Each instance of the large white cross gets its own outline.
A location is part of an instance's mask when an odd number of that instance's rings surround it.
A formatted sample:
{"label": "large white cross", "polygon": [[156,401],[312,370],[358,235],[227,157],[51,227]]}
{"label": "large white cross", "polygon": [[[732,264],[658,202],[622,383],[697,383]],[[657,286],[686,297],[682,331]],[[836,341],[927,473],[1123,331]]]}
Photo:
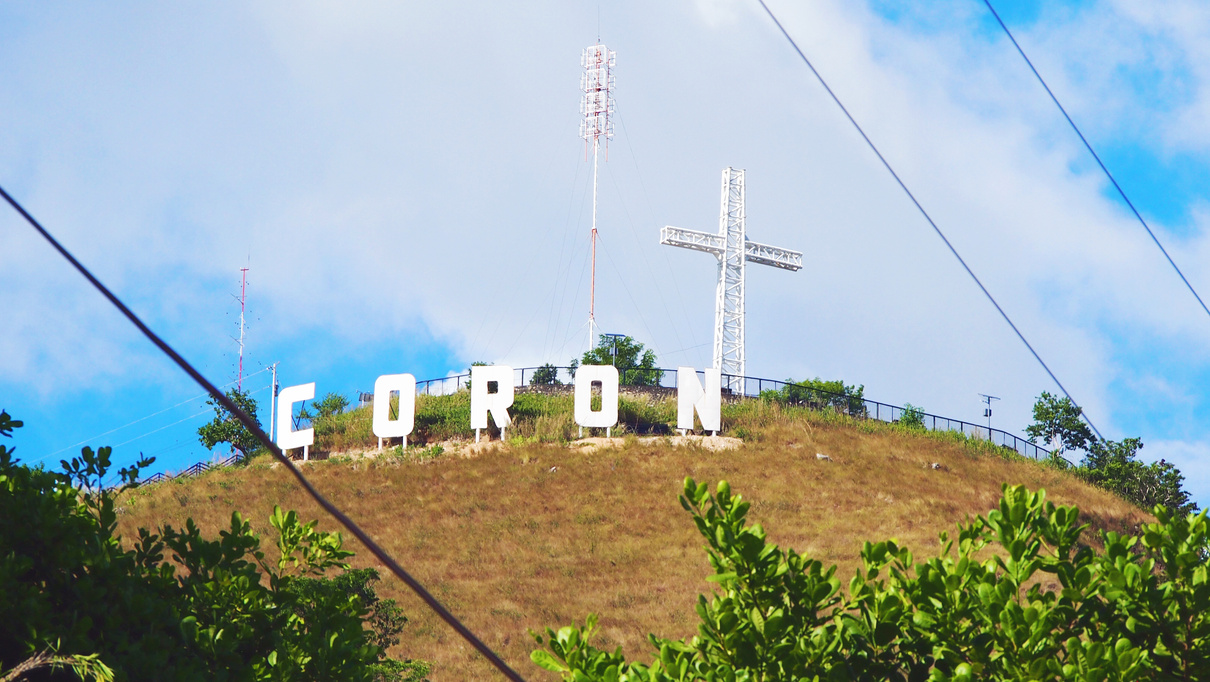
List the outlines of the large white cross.
{"label": "large white cross", "polygon": [[746,237],[744,171],[728,167],[723,172],[720,223],[719,234],[714,234],[667,226],[661,229],[661,244],[681,247],[714,254],[719,260],[719,275],[716,293],[713,363],[727,378],[724,385],[734,392],[742,391],[742,378],[745,374],[745,264],[751,262],[796,271],[802,268],[802,253],[748,241]]}

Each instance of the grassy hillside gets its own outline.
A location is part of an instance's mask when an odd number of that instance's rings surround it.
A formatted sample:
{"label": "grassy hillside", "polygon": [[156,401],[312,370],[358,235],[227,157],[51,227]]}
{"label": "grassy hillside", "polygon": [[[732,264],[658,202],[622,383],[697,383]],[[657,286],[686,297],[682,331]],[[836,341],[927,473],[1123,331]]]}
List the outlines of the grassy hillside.
{"label": "grassy hillside", "polygon": [[[862,541],[895,537],[923,556],[936,551],[937,533],[969,515],[984,513],[998,500],[1002,482],[1045,488],[1056,502],[1078,505],[1090,524],[1107,529],[1133,528],[1148,516],[1117,497],[1064,474],[979,442],[756,401],[727,408],[729,431],[745,434],[739,449],[715,451],[695,444],[674,446],[668,438],[622,438],[615,448],[581,447],[532,439],[476,449],[447,444],[443,453],[418,448],[369,459],[337,458],[309,463],[306,470],[319,488],[360,523],[473,629],[529,679],[553,679],[528,661],[533,644],[526,630],[567,624],[599,612],[606,646],[621,645],[630,655],[645,651],[647,632],[679,637],[695,632],[693,605],[710,571],[699,536],[675,498],[685,475],[713,483],[723,478],[753,503],[751,519],[764,525],[772,541],[839,566],[843,583],[852,575]],[[331,531],[336,525],[304,497],[285,471],[261,458],[250,465],[137,489],[124,498],[121,530],[129,537],[137,527],[181,522],[191,516],[211,535],[226,527],[232,510],[241,510],[269,538],[267,518],[274,504],[292,508]],[[411,619],[396,654],[433,661],[433,680],[495,679],[490,669],[395,580],[385,578],[379,593],[398,599]],[[374,565],[361,555],[353,561],[358,567]]]}

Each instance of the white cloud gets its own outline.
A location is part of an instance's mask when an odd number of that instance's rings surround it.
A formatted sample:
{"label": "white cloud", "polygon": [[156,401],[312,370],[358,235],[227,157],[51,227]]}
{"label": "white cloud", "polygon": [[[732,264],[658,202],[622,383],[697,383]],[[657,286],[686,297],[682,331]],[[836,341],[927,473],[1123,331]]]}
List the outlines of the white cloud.
{"label": "white cloud", "polygon": [[[251,260],[265,338],[320,330],[351,340],[388,337],[421,322],[468,360],[491,359],[516,365],[561,362],[582,350],[589,168],[575,135],[579,50],[595,39],[596,10],[546,3],[524,5],[256,5],[254,10],[161,9],[136,16],[33,14],[0,57],[15,77],[0,84],[0,103],[10,123],[0,129],[0,175],[100,274],[203,356],[222,342],[224,305],[237,268]],[[751,238],[804,250],[807,268],[794,274],[753,267],[749,283],[749,369],[754,375],[839,377],[866,384],[870,397],[978,420],[980,392],[1001,395],[994,424],[1019,431],[1047,379],[762,14],[745,5],[706,0],[679,4],[622,3],[604,12],[602,40],[619,52],[617,97],[623,117],[602,176],[597,309],[604,330],[631,333],[655,346],[668,363],[707,364],[715,269],[709,258],[656,245],[662,224],[710,230],[717,224],[718,174],[727,164],[747,169]],[[1077,143],[1008,44],[976,29],[980,14],[954,5],[926,17],[931,28],[892,23],[858,3],[773,3],[783,22],[1006,310],[1107,434],[1116,437],[1123,409],[1113,387],[1126,379],[1167,401],[1205,396],[1201,388],[1125,353],[1123,336],[1204,367],[1210,326],[1137,226],[1109,199]],[[1113,136],[1174,153],[1204,152],[1206,14],[1191,2],[1164,6],[1097,3],[1084,10],[1046,13],[1018,36],[1093,139]],[[1,341],[0,381],[50,381],[77,363],[100,381],[119,375],[124,353],[135,347],[69,278],[45,280],[58,265],[8,235],[20,227],[5,219],[0,283],[23,294]],[[1189,237],[1169,244],[1196,286],[1210,292],[1204,206],[1198,204]],[[84,352],[53,339],[53,328],[96,330],[104,342]],[[1126,86],[1141,74],[1161,74],[1160,102],[1139,101]]]}

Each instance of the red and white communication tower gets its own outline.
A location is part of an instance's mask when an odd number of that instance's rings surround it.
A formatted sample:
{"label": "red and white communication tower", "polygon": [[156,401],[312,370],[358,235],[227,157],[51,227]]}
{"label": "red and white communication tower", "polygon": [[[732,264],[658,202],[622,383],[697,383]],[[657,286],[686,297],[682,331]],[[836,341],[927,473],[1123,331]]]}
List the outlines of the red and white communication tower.
{"label": "red and white communication tower", "polygon": [[586,144],[586,156],[588,144],[591,143],[593,160],[593,201],[591,239],[591,270],[589,326],[589,350],[596,346],[595,297],[595,258],[597,234],[597,193],[598,157],[603,142],[607,153],[608,141],[614,136],[613,117],[615,105],[612,93],[615,86],[613,70],[617,54],[599,43],[584,49],[582,56],[582,65],[585,70],[581,80],[581,87],[584,93],[581,103],[581,112],[583,116],[580,127],[580,134]]}

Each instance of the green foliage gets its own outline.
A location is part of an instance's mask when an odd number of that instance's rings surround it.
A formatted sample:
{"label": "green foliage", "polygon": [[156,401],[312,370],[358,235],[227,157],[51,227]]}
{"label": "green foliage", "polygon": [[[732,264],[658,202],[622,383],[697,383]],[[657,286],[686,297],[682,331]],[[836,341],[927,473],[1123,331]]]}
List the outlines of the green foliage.
{"label": "green foliage", "polygon": [[1061,398],[1044,391],[1036,401],[1033,410],[1034,423],[1025,429],[1031,443],[1036,443],[1039,439],[1045,444],[1058,443],[1054,449],[1059,454],[1068,450],[1085,450],[1096,439],[1091,430],[1082,417],[1082,409],[1065,396]]}
{"label": "green foliage", "polygon": [[541,366],[536,368],[529,383],[532,386],[543,386],[562,385],[562,383],[558,378],[558,368],[549,363],[546,363]]}
{"label": "green foliage", "polygon": [[658,399],[641,397],[619,396],[619,426],[633,433],[669,433],[675,428],[677,417],[677,407],[675,398]]}
{"label": "green foliage", "polygon": [[902,409],[898,423],[902,426],[917,429],[923,429],[925,426],[925,415],[924,408],[919,406],[915,406],[910,403],[905,403]]}
{"label": "green foliage", "polygon": [[1136,453],[1144,446],[1139,438],[1127,438],[1122,441],[1094,440],[1089,447],[1088,455],[1078,473],[1086,480],[1111,491],[1145,509],[1160,505],[1175,514],[1184,514],[1194,510],[1196,505],[1190,501],[1189,495],[1182,487],[1184,477],[1176,467],[1162,459],[1147,465],[1136,459]]}
{"label": "green foliage", "polygon": [[[1161,505],[1174,514],[1185,514],[1197,508],[1183,488],[1184,478],[1178,468],[1164,460],[1146,465],[1135,457],[1144,444],[1137,438],[1127,438],[1121,441],[1098,440],[1081,416],[1083,411],[1067,397],[1060,398],[1043,391],[1034,406],[1034,423],[1026,429],[1030,442],[1058,443],[1051,455],[1051,464],[1059,468],[1072,469],[1077,475],[1146,509]],[[1074,467],[1062,457],[1062,452],[1082,449],[1087,454],[1079,467]]]}
{"label": "green foliage", "polygon": [[320,400],[313,402],[312,406],[315,411],[313,419],[319,419],[329,417],[343,413],[345,409],[349,404],[349,400],[342,395],[333,392],[329,392]]}
{"label": "green foliage", "polygon": [[0,679],[4,682],[27,679],[40,679],[41,676],[33,674],[44,669],[51,673],[53,680],[59,677],[52,674],[56,671],[70,669],[74,674],[76,679],[95,682],[111,682],[115,679],[114,671],[107,666],[95,655],[59,656],[49,649],[33,656],[19,663],[7,672],[0,670]]}
{"label": "green foliage", "polygon": [[424,680],[430,669],[424,661],[398,661],[384,657],[386,650],[400,641],[398,636],[408,620],[394,600],[379,598],[373,584],[381,579],[375,568],[348,570],[332,579],[312,578],[299,578],[295,588],[301,597],[296,613],[305,620],[317,623],[324,617],[319,605],[331,602],[340,603],[356,598],[366,612],[365,621],[372,631],[366,638],[379,650],[379,661],[371,665],[374,681],[392,681],[408,682]]}
{"label": "green foliage", "polygon": [[[514,422],[507,432],[511,435],[530,437],[543,442],[565,442],[574,438],[578,431],[573,418],[573,397],[569,394],[546,395],[539,393],[520,392],[515,395],[514,404],[508,409]],[[411,439],[418,443],[433,443],[438,441],[466,437],[474,432],[469,428],[470,416],[470,397],[465,390],[450,395],[438,396],[421,395],[417,397],[415,427]],[[668,432],[676,419],[676,404],[674,399],[655,399],[633,398],[624,395],[619,397],[619,426],[637,433]],[[488,435],[496,437],[500,431],[489,421]]]}
{"label": "green foliage", "polygon": [[351,429],[368,434],[372,432],[371,423],[366,419],[373,414],[365,411],[359,413],[355,411],[346,413],[345,409],[349,404],[349,399],[339,394],[330,392],[321,399],[310,404],[313,412],[308,411],[305,415],[309,420],[317,438],[324,437],[331,439],[347,434]]}
{"label": "green foliage", "polygon": [[797,382],[789,378],[781,388],[762,391],[761,398],[789,405],[802,405],[817,409],[832,408],[839,412],[856,417],[864,417],[866,413],[863,394],[864,385],[846,385],[840,380],[827,381],[817,378]]}
{"label": "green foliage", "polygon": [[[471,363],[471,366],[467,370],[468,375],[471,373],[473,367],[478,366],[489,366],[492,364],[485,362],[479,361],[475,361]],[[471,388],[471,381],[469,375],[465,384],[465,390],[469,392]]]}
{"label": "green foliage", "polygon": [[[49,651],[62,660],[95,665],[90,670],[112,670],[116,680],[362,680],[385,679],[407,679],[402,675],[385,675],[399,665],[384,658],[380,643],[397,633],[398,613],[368,602],[367,579],[341,583],[323,578],[329,570],[343,568],[350,553],[342,548],[340,534],[318,531],[315,522],[303,523],[295,513],[275,509],[270,522],[276,533],[276,558],[270,559],[247,521],[234,512],[228,529],[216,539],[205,538],[191,519],[180,529],[168,525],[154,533],[141,528],[137,539],[125,542],[117,534],[116,497],[134,484],[149,458],[119,471],[120,488],[102,487],[110,465],[110,448],[84,448],[80,456],[62,463],[63,474],[19,465],[8,447],[0,446],[0,518],[15,521],[0,524],[0,663],[5,670]],[[8,437],[19,424],[0,411],[0,434]]]}
{"label": "green foliage", "polygon": [[541,647],[530,656],[538,665],[577,682],[626,682],[800,680],[908,681],[1039,680],[1190,680],[1210,678],[1210,582],[1207,578],[1210,530],[1205,514],[1178,516],[1156,506],[1157,523],[1145,525],[1138,537],[1103,532],[1099,553],[1084,540],[1078,509],[1046,502],[1044,493],[1006,485],[997,509],[958,526],[957,543],[943,533],[938,556],[920,562],[893,540],[863,545],[861,567],[843,592],[832,568],[768,542],[763,528],[745,522],[749,506],[722,481],[711,496],[706,487],[687,478],[681,500],[707,544],[715,593],[697,600],[698,635],[682,641],[648,636],[654,652],[650,663],[628,662],[620,650],[602,651],[590,644],[598,619],[590,615],[584,627],[571,626],[534,635]]}
{"label": "green foliage", "polygon": [[470,432],[470,395],[468,391],[459,391],[452,394],[440,396],[422,395],[417,396],[415,407],[414,435],[417,441],[426,443],[464,436]]}
{"label": "green foliage", "polygon": [[[260,441],[231,413],[213,397],[206,401],[215,411],[214,420],[198,428],[199,441],[208,450],[213,450],[219,443],[227,443],[243,457],[247,457],[261,447]],[[232,402],[260,425],[257,415],[257,403],[248,392],[233,388],[225,394]]]}
{"label": "green foliage", "polygon": [[586,352],[577,360],[572,361],[573,370],[581,364],[588,365],[615,365],[619,370],[619,380],[622,385],[647,386],[659,386],[661,372],[657,370],[657,359],[654,352],[629,336],[612,336],[600,335],[596,347]]}

